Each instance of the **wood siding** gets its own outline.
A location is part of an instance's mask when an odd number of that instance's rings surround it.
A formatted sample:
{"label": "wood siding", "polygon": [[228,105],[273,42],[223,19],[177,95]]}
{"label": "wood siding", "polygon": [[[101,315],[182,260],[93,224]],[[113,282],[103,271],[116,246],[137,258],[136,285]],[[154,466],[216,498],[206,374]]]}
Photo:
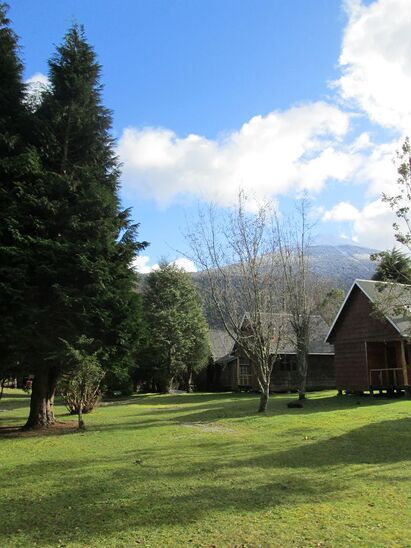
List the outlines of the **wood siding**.
{"label": "wood siding", "polygon": [[[334,355],[310,355],[308,359],[307,390],[313,390],[335,388],[334,359]],[[208,390],[235,390],[248,389],[254,391],[259,391],[259,387],[256,374],[251,366],[251,376],[249,381],[245,386],[238,382],[241,378],[237,373],[237,361],[221,366],[217,364],[213,367],[222,367],[214,385],[208,385]],[[279,371],[274,368],[270,387],[273,392],[295,391],[298,387],[298,376],[297,371]]]}
{"label": "wood siding", "polygon": [[355,286],[334,328],[333,338],[329,341],[334,344],[335,356],[335,372],[337,388],[341,390],[361,391],[369,389],[366,342],[379,339],[398,339],[399,334],[387,320],[382,320],[374,316],[372,305],[369,300],[359,288]]}
{"label": "wood siding", "polygon": [[[310,355],[308,359],[307,382],[306,386],[307,390],[314,390],[335,388],[334,355]],[[294,391],[298,389],[299,379],[297,371],[278,371],[274,369],[272,374],[271,385],[271,390],[275,392],[288,391]]]}

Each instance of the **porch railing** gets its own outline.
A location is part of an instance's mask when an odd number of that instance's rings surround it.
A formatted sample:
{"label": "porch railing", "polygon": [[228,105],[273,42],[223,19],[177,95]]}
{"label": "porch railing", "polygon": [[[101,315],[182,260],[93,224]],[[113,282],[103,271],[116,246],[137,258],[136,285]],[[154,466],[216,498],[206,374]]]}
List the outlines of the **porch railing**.
{"label": "porch railing", "polygon": [[369,383],[371,387],[396,387],[404,385],[404,377],[402,368],[386,368],[382,369],[369,369]]}

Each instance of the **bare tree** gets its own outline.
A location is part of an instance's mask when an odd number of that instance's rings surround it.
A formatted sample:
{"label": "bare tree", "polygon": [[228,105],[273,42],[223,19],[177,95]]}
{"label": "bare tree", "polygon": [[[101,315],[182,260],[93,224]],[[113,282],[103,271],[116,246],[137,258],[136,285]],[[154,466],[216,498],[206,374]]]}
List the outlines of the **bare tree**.
{"label": "bare tree", "polygon": [[409,254],[411,250],[411,219],[410,215],[411,201],[411,145],[408,137],[406,137],[400,151],[397,151],[397,171],[398,175],[396,192],[392,195],[382,193],[382,201],[387,202],[397,217],[397,221],[392,224],[395,239],[400,243],[407,252],[405,253],[395,248],[391,251],[378,253],[371,256],[372,260],[380,260],[380,271],[376,274],[384,274],[373,278],[379,282],[377,285],[378,295],[374,302],[374,313],[380,317],[388,316],[397,317],[401,316],[405,319],[410,319],[410,287],[411,281],[409,273]]}
{"label": "bare tree", "polygon": [[278,249],[283,277],[284,307],[291,317],[290,321],[294,336],[294,343],[296,348],[297,368],[299,376],[299,384],[298,393],[300,401],[305,399],[308,367],[308,359],[310,339],[311,321],[312,316],[318,308],[326,286],[325,282],[313,274],[309,249],[312,242],[312,230],[315,223],[310,220],[309,203],[305,196],[296,205],[296,215],[289,215],[285,218],[276,217],[276,226]]}
{"label": "bare tree", "polygon": [[200,210],[198,219],[187,231],[186,236],[192,251],[192,257],[205,273],[207,280],[206,290],[213,304],[219,319],[227,332],[236,343],[239,350],[246,355],[254,369],[261,394],[258,412],[266,412],[268,403],[271,377],[282,335],[283,325],[283,315],[272,312],[282,312],[281,286],[282,280],[274,222],[275,216],[271,202],[256,206],[240,191],[237,205],[229,213],[219,214],[217,208],[213,206]]}
{"label": "bare tree", "polygon": [[382,200],[390,205],[391,209],[395,212],[398,221],[393,223],[394,235],[396,240],[411,251],[411,220],[410,216],[411,198],[411,144],[407,136],[401,148],[397,153],[397,162],[398,166],[397,171],[399,176],[397,180],[397,194],[393,195],[382,194]]}

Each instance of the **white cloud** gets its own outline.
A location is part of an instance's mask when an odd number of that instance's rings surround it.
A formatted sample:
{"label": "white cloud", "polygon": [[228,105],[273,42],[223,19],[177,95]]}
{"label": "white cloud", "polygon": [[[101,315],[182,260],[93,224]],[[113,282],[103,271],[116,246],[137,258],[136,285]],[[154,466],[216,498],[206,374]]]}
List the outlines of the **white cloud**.
{"label": "white cloud", "polygon": [[357,219],[359,215],[359,210],[349,203],[343,201],[334,206],[331,210],[325,212],[322,218],[323,221],[353,221]]}
{"label": "white cloud", "polygon": [[[126,128],[119,141],[118,152],[124,167],[123,177],[126,193],[138,192],[164,206],[180,198],[195,197],[226,206],[235,202],[240,187],[257,200],[300,192],[305,189],[319,194],[330,179],[346,183],[345,196],[337,190],[336,205],[328,211],[317,209],[324,221],[340,223],[337,228],[350,238],[376,248],[390,247],[395,243],[391,226],[396,217],[386,204],[380,200],[381,193],[396,194],[397,173],[393,158],[411,124],[411,102],[408,97],[411,86],[411,0],[377,0],[366,4],[360,0],[345,0],[348,22],[345,29],[339,61],[342,76],[335,82],[340,108],[325,102],[307,103],[281,111],[274,111],[265,116],[254,116],[240,128],[217,139],[210,139],[197,135],[179,136],[168,128]],[[370,131],[354,135],[350,134],[351,120],[354,116],[362,123],[368,119],[382,127],[397,130],[385,143],[374,143]],[[356,208],[350,203],[350,185],[363,185],[365,206]],[[348,112],[354,106],[356,113]],[[358,119],[358,113],[367,115]],[[151,268],[146,262],[142,268]]]}
{"label": "white cloud", "polygon": [[409,97],[411,86],[411,17],[410,0],[379,0],[367,5],[358,0],[345,2],[349,19],[344,34],[341,54],[339,59],[342,75],[336,84],[343,99],[352,101],[369,115],[371,120],[383,126],[409,131],[411,123],[411,105]]}
{"label": "white cloud", "polygon": [[387,204],[378,199],[366,205],[360,212],[353,224],[353,240],[362,244],[381,250],[393,247],[396,243],[392,226],[392,224],[396,219],[395,215]]}
{"label": "white cloud", "polygon": [[197,272],[197,269],[194,263],[194,262],[187,258],[181,257],[172,262],[174,263],[173,264],[179,268],[187,272]]}
{"label": "white cloud", "polygon": [[392,224],[396,219],[395,215],[388,205],[379,198],[365,205],[362,209],[358,209],[348,202],[341,202],[337,204],[330,210],[323,214],[322,221],[332,221],[340,223],[346,223],[345,228],[340,235],[343,238],[348,239],[373,248],[380,249],[390,248],[398,244],[395,240]]}
{"label": "white cloud", "polygon": [[[135,257],[132,263],[132,267],[139,273],[149,273],[159,269],[159,264],[150,265],[150,257],[145,255],[141,255]],[[197,269],[193,261],[187,258],[183,257],[179,257],[170,263],[175,265],[179,268],[187,272],[196,272]]]}
{"label": "white cloud", "polygon": [[217,139],[210,139],[197,135],[179,136],[170,129],[156,128],[126,128],[119,141],[118,152],[124,166],[123,178],[125,190],[130,194],[137,192],[165,206],[179,198],[194,197],[226,206],[235,202],[240,187],[257,200],[300,192],[305,189],[319,194],[330,179],[348,183],[366,185],[366,196],[369,201],[383,192],[393,193],[397,175],[392,159],[401,142],[395,141],[375,145],[367,131],[350,139],[349,131],[352,114],[346,108],[348,101],[361,111],[378,124],[398,130],[400,134],[411,127],[411,102],[408,97],[411,86],[411,22],[410,0],[378,0],[366,5],[360,0],[345,0],[348,22],[345,29],[340,58],[341,78],[335,83],[339,96],[343,100],[341,109],[324,102],[307,103],[281,111],[274,111],[265,116],[254,116],[239,129]]}
{"label": "white cloud", "polygon": [[276,111],[264,116],[255,116],[238,130],[231,133],[219,140],[212,140],[196,135],[180,138],[171,130],[155,128],[126,128],[119,142],[118,152],[124,165],[123,175],[126,191],[131,192],[138,191],[166,206],[177,197],[191,196],[214,201],[221,205],[230,205],[235,201],[240,187],[258,198],[286,194],[291,190],[298,191],[304,189],[320,191],[329,177],[344,181],[355,171],[358,161],[354,153],[339,149],[339,143],[349,129],[350,115],[323,101],[294,107],[282,112]]}
{"label": "white cloud", "polygon": [[151,272],[152,268],[153,267],[149,266],[150,258],[149,256],[140,255],[135,257],[132,262],[132,268],[138,272],[141,273],[147,273]]}

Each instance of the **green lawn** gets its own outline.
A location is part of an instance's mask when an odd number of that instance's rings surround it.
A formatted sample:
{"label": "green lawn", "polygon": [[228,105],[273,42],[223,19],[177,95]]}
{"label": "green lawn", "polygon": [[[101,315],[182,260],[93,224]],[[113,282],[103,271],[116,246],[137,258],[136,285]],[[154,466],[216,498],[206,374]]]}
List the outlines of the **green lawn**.
{"label": "green lawn", "polygon": [[[290,395],[272,396],[268,416],[257,416],[257,396],[242,394],[192,394],[173,396],[138,396],[111,404],[105,404],[86,418],[88,430],[84,433],[74,432],[58,435],[0,438],[0,509],[0,546],[108,546],[239,546],[342,546],[411,546],[411,402],[403,399],[336,397],[334,391],[311,394],[305,409],[287,409]],[[0,404],[1,425],[20,424],[27,413],[28,397],[17,391],[9,390]],[[58,410],[61,420],[70,420],[62,406]]]}

